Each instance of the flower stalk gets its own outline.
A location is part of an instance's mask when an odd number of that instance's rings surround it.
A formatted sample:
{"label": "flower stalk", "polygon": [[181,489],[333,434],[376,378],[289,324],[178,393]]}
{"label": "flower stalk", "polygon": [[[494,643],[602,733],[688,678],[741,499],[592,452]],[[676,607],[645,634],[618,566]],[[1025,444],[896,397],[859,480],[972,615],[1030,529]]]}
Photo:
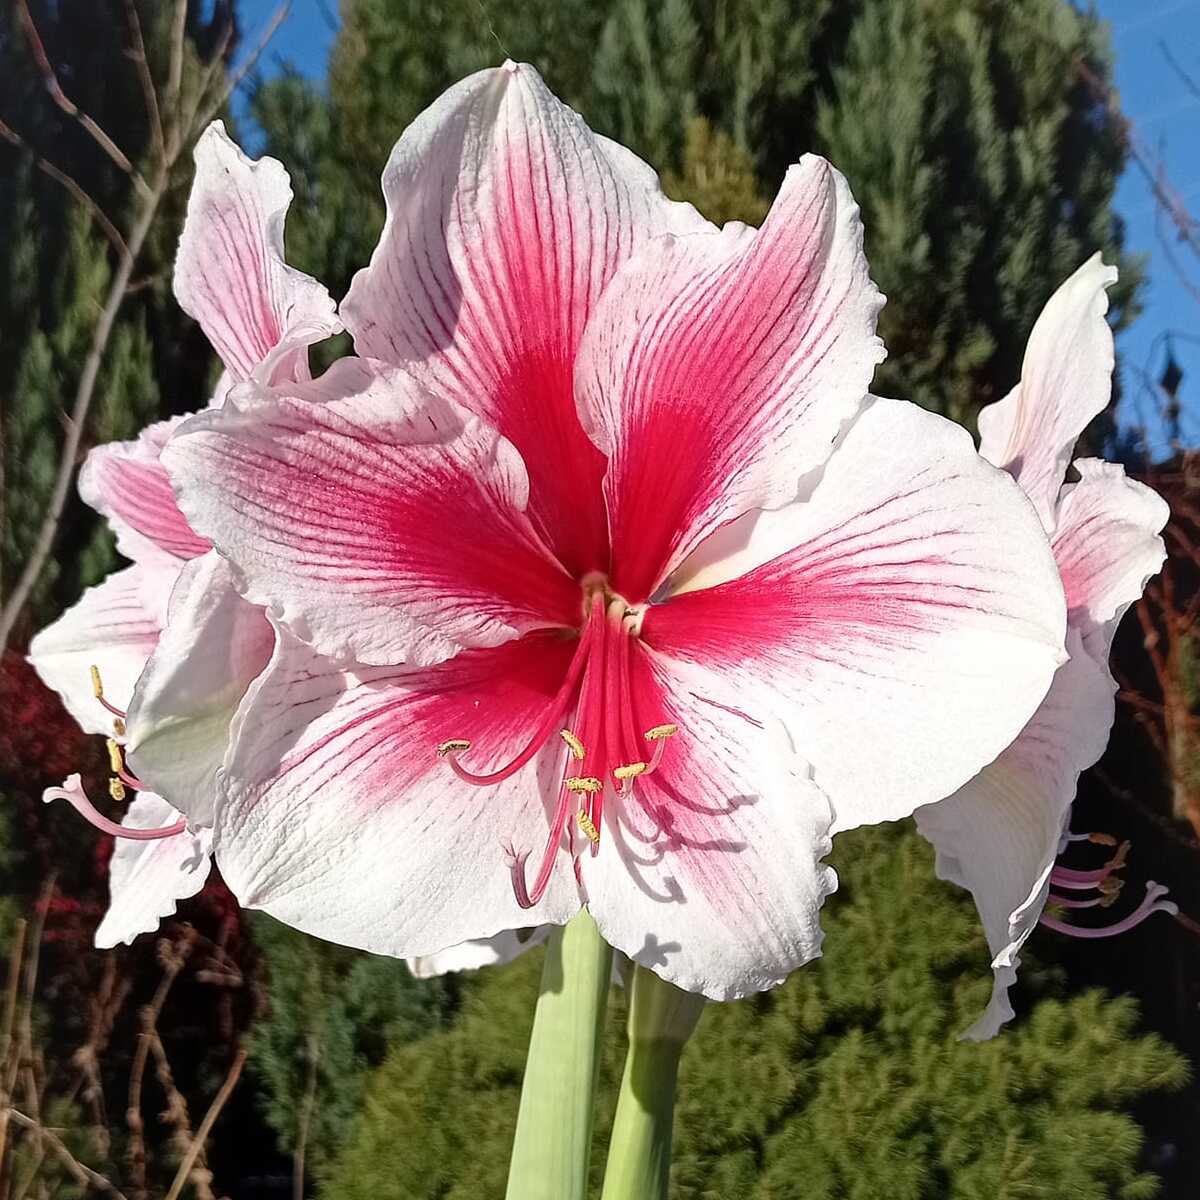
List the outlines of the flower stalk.
{"label": "flower stalk", "polygon": [[630,987],[629,1046],[610,1143],[602,1200],[666,1200],[669,1184],[676,1084],[681,1053],[703,1010],[705,997],[682,991],[639,965],[634,971]]}
{"label": "flower stalk", "polygon": [[601,937],[592,917],[583,910],[566,927],[555,929],[549,938],[524,1077],[506,1195],[508,1200],[586,1200],[594,1103],[611,975],[612,949]]}

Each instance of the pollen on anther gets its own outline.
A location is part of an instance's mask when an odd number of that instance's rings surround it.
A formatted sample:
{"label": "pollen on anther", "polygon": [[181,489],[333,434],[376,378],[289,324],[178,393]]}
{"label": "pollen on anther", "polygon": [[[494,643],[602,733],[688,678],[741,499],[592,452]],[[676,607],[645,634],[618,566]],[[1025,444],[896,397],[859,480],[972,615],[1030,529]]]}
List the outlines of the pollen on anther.
{"label": "pollen on anther", "polygon": [[1102,845],[1113,847],[1118,845],[1117,839],[1112,835],[1100,832],[1094,832],[1087,835],[1087,840],[1093,844]]}
{"label": "pollen on anther", "polygon": [[644,738],[649,741],[659,741],[674,736],[678,731],[678,727],[676,724],[668,723],[653,727],[644,733]]}
{"label": "pollen on anther", "polygon": [[569,777],[564,784],[567,790],[577,793],[598,794],[603,790],[603,784],[600,779],[593,777]]}
{"label": "pollen on anther", "polygon": [[103,699],[104,695],[104,691],[99,669],[96,665],[91,665],[90,670],[91,679],[94,697],[99,700]]}
{"label": "pollen on anther", "polygon": [[118,778],[114,776],[109,779],[109,792],[110,796],[114,801],[123,802],[126,798],[126,789],[124,783]]}
{"label": "pollen on anther", "polygon": [[119,717],[114,717],[113,722],[113,728],[115,736],[122,737],[126,735],[126,724],[124,720]]}
{"label": "pollen on anther", "polygon": [[569,748],[573,756],[579,760],[583,760],[586,756],[586,751],[584,745],[576,735],[570,730],[565,728],[560,731],[560,736]]}
{"label": "pollen on anther", "polygon": [[594,823],[586,813],[581,811],[576,814],[577,822],[581,830],[593,845],[598,845],[600,840],[598,831]]}
{"label": "pollen on anther", "polygon": [[614,768],[612,773],[614,777],[619,780],[624,780],[637,777],[644,773],[648,768],[648,763],[639,761],[619,766]]}
{"label": "pollen on anther", "polygon": [[117,742],[112,738],[108,738],[106,741],[110,764],[110,769],[115,773],[122,771],[124,767],[121,749]]}
{"label": "pollen on anther", "polygon": [[450,739],[439,744],[436,749],[438,757],[444,758],[453,753],[470,749],[471,743],[468,739]]}

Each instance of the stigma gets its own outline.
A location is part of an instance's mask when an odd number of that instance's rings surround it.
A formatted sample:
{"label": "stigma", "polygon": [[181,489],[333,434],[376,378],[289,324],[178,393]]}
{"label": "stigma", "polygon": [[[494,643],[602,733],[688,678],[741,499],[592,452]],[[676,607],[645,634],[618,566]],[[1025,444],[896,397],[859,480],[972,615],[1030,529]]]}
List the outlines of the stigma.
{"label": "stigma", "polygon": [[560,850],[565,846],[577,867],[580,853],[598,854],[603,839],[605,803],[610,797],[628,797],[636,786],[644,786],[659,768],[671,741],[680,731],[676,724],[659,720],[657,724],[641,726],[631,683],[631,659],[641,626],[642,612],[609,591],[599,575],[584,580],[584,617],[575,649],[560,687],[520,747],[504,765],[488,770],[472,770],[463,760],[474,744],[470,736],[453,736],[435,746],[436,754],[461,782],[481,787],[494,786],[512,777],[549,746],[560,745],[558,794],[538,869],[530,884],[526,868],[532,849],[504,846],[516,901],[523,909],[535,906],[546,893]]}

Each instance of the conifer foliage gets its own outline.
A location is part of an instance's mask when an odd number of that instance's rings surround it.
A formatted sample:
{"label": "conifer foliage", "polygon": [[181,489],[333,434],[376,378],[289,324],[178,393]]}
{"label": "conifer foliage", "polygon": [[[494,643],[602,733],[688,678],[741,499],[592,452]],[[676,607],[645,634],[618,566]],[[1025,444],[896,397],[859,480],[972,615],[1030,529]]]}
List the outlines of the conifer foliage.
{"label": "conifer foliage", "polygon": [[[1078,1200],[1100,1196],[1136,1200],[1158,1194],[1155,1177],[1138,1170],[1142,1133],[1124,1109],[1149,1090],[1179,1087],[1187,1073],[1181,1058],[1155,1037],[1136,1034],[1133,1005],[1093,991],[1066,999],[1052,994],[1044,971],[1041,996],[1028,1019],[986,1045],[956,1040],[985,1002],[991,984],[979,968],[987,956],[970,899],[932,878],[931,851],[910,829],[896,827],[859,830],[839,838],[833,856],[842,884],[827,906],[825,955],[773,992],[739,1002],[709,1005],[684,1055],[677,1113],[672,1196],[677,1200]],[[485,969],[466,981],[461,1009],[450,1027],[396,1048],[368,1085],[364,1108],[344,1151],[323,1176],[320,1195],[330,1200],[465,1200],[502,1194],[541,957],[540,949],[506,967]],[[598,1191],[622,1058],[623,994],[617,990],[610,1019],[592,1174]]]}

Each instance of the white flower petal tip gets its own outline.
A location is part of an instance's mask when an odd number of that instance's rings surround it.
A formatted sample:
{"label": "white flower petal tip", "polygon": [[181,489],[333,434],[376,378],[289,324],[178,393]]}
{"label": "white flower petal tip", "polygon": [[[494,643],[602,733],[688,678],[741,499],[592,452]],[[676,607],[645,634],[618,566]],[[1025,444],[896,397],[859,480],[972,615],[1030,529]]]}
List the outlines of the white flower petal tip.
{"label": "white flower petal tip", "polygon": [[[159,570],[134,566],[115,572],[97,586],[87,589],[79,601],[31,639],[28,660],[44,684],[58,693],[69,713],[85,733],[109,736],[113,731],[114,707],[119,714],[127,707],[138,677],[158,641],[166,608],[166,600],[178,569]],[[98,668],[108,705],[95,693],[92,670]]]}
{"label": "white flower petal tip", "polygon": [[1013,474],[1034,505],[1047,531],[1053,528],[1054,507],[1075,443],[1087,425],[1110,402],[1114,352],[1112,331],[1105,317],[1108,307],[1107,288],[1117,281],[1117,267],[1104,265],[1098,253],[1081,266],[1053,295],[1036,321],[1026,349],[1020,382],[1006,398],[985,408],[979,413],[980,452],[987,460]]}
{"label": "white flower petal tip", "polygon": [[179,901],[198,895],[207,880],[212,862],[212,829],[182,830],[172,837],[149,840],[133,840],[132,832],[179,824],[180,814],[161,797],[144,791],[132,801],[121,823],[125,836],[118,839],[110,864],[110,905],[93,938],[99,949],[110,949],[120,943],[131,943],[139,934],[156,931],[161,920],[175,913]]}
{"label": "white flower petal tip", "polygon": [[436,953],[420,957],[411,957],[406,960],[411,973],[418,979],[426,979],[453,973],[476,970],[489,966],[506,964],[527,950],[543,943],[551,931],[551,926],[504,931],[491,938],[471,940]]}
{"label": "white flower petal tip", "polygon": [[174,286],[180,306],[198,321],[234,380],[260,378],[264,383],[308,377],[307,347],[342,329],[334,302],[321,283],[287,265],[284,256],[284,222],[293,195],[287,172],[276,159],[250,160],[227,135],[221,121],[216,121],[199,137],[194,152],[196,170],[176,263]]}

